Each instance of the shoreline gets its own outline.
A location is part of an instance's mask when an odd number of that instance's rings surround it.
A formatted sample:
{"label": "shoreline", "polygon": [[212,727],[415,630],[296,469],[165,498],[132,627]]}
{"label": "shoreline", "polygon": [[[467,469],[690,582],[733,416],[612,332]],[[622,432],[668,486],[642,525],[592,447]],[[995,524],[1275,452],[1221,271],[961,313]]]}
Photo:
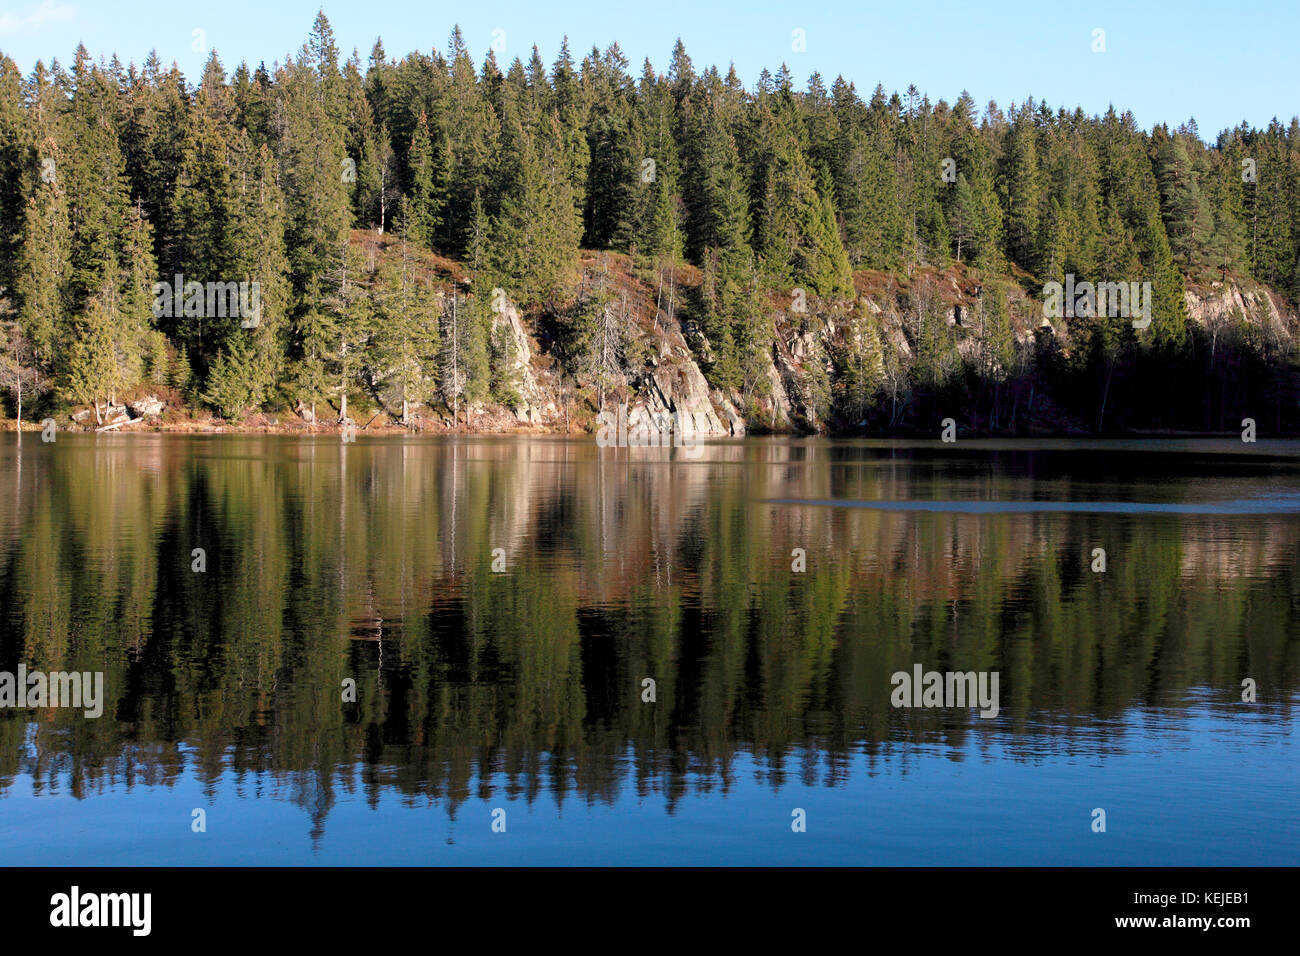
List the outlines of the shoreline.
{"label": "shoreline", "polygon": [[[74,425],[56,427],[60,433],[86,435],[102,434],[243,435],[279,435],[304,437],[340,435],[346,428],[339,424],[284,423],[279,421],[230,423],[211,419],[196,421],[134,421],[110,430]],[[386,422],[381,424],[357,425],[355,434],[390,438],[424,436],[594,438],[596,431],[573,425],[569,428],[524,424],[512,428],[490,427],[452,427],[438,423],[412,427]],[[960,435],[957,441],[942,443],[956,445],[975,440],[1050,441],[1197,440],[1241,439],[1240,431],[1204,432],[1166,430],[1121,432],[1104,434],[1045,431],[1022,433],[985,433]],[[853,433],[750,432],[739,438],[858,440],[941,441],[937,433],[909,430],[891,434]],[[1300,440],[1300,434],[1259,435],[1260,442]],[[41,433],[43,420],[23,420],[22,433]],[[736,435],[696,435],[694,441],[737,441]],[[18,432],[15,420],[0,420],[0,433]]]}

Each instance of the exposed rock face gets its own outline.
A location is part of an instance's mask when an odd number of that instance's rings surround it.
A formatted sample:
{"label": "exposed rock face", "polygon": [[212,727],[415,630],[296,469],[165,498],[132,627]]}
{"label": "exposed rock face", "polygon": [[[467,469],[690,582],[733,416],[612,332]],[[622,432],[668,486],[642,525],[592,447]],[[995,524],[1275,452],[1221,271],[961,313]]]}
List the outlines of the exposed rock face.
{"label": "exposed rock face", "polygon": [[[780,311],[775,315],[776,341],[772,357],[763,371],[771,390],[771,398],[758,401],[758,424],[778,430],[809,427],[820,428],[825,424],[806,402],[808,363],[820,356],[838,356],[845,347],[847,314],[839,307],[809,299],[811,314]],[[1186,298],[1189,321],[1207,329],[1212,335],[1241,321],[1261,331],[1280,347],[1289,346],[1300,331],[1300,317],[1266,287],[1253,282],[1214,282],[1199,286],[1188,280]],[[909,334],[914,321],[907,291],[890,282],[859,296],[854,306],[879,323],[882,344],[905,368],[915,360]],[[949,275],[929,276],[923,294],[935,295],[949,326],[955,325],[957,354],[970,363],[978,359],[979,345],[975,333],[982,284],[957,282]],[[1022,346],[1031,347],[1037,335],[1053,335],[1069,344],[1068,328],[1055,326],[1042,316],[1041,302],[1013,285],[1006,290],[1013,338]]]}
{"label": "exposed rock face", "polygon": [[697,364],[689,358],[675,358],[670,362],[664,362],[645,375],[636,398],[629,402],[629,423],[661,421],[664,414],[676,414],[684,437],[718,437],[743,433],[744,427],[739,415],[729,402],[722,401],[721,415],[715,405],[706,381]]}
{"label": "exposed rock face", "polygon": [[1286,305],[1262,287],[1246,288],[1234,283],[1225,283],[1214,281],[1206,288],[1186,290],[1185,297],[1189,320],[1211,330],[1243,321],[1262,327],[1279,343],[1289,343],[1300,318],[1283,310]]}
{"label": "exposed rock face", "polygon": [[138,417],[156,417],[161,415],[165,407],[163,402],[154,395],[150,395],[130,403],[130,410]]}
{"label": "exposed rock face", "polygon": [[[744,435],[744,423],[739,413],[721,393],[711,392],[703,374],[679,332],[674,329],[663,331],[656,354],[652,354],[650,368],[631,370],[633,393],[628,400],[628,422],[633,428],[640,424],[655,430],[671,419],[677,421],[684,438]],[[542,425],[553,424],[562,419],[556,389],[538,369],[531,338],[515,304],[507,302],[505,308],[494,317],[494,332],[505,331],[512,341],[515,379],[521,402],[513,411],[519,423]]]}
{"label": "exposed rock face", "polygon": [[712,390],[709,395],[714,406],[722,409],[727,419],[730,437],[741,437],[747,432],[743,418],[730,400],[719,390]]}
{"label": "exposed rock face", "polygon": [[[978,324],[983,284],[939,271],[910,277],[910,283],[880,274],[868,275],[855,302],[810,300],[811,314],[780,309],[774,313],[775,346],[754,371],[767,382],[767,396],[750,396],[754,426],[780,431],[825,428],[825,408],[809,404],[809,363],[835,362],[848,346],[851,310],[858,309],[878,325],[881,346],[895,364],[895,378],[914,362],[912,342],[919,296],[953,329],[958,354],[969,363],[979,360]],[[739,436],[747,430],[738,408],[743,395],[710,389],[702,370],[711,359],[711,344],[692,321],[677,321],[653,303],[642,305],[640,315],[656,317],[632,333],[646,357],[644,365],[624,369],[629,387],[605,396],[607,403],[626,399],[629,426],[658,429],[673,421],[686,438]],[[541,352],[517,306],[509,301],[493,318],[493,333],[511,341],[514,382],[521,401],[513,408],[495,410],[506,425],[510,414],[519,425],[554,427],[565,420],[564,406],[575,412],[574,394],[565,394],[553,357]],[[1220,283],[1198,286],[1189,281],[1186,297],[1189,320],[1212,331],[1242,321],[1266,330],[1280,345],[1290,343],[1300,323],[1283,302],[1259,284]],[[1054,333],[1068,347],[1068,327],[1057,328],[1042,317],[1041,302],[1017,284],[1004,288],[1013,339],[1029,347],[1037,336]],[[579,378],[580,390],[590,385]]]}
{"label": "exposed rock face", "polygon": [[[857,275],[858,293],[853,300],[807,300],[808,312],[773,303],[775,345],[748,370],[764,384],[765,395],[711,389],[702,371],[714,358],[711,344],[688,309],[676,315],[645,285],[626,272],[609,272],[622,287],[620,324],[628,338],[623,380],[603,395],[606,408],[626,403],[628,427],[647,430],[680,429],[682,439],[739,436],[748,430],[738,408],[746,401],[752,427],[785,432],[827,428],[826,394],[814,395],[809,376],[814,367],[838,365],[851,341],[855,312],[876,325],[893,402],[906,390],[908,371],[916,359],[914,344],[922,314],[947,323],[961,361],[982,362],[980,333],[987,286],[963,266],[949,270],[923,269],[904,277],[866,270]],[[520,400],[512,407],[469,410],[472,421],[487,416],[487,427],[558,427],[567,421],[566,410],[580,422],[588,415],[594,382],[577,370],[577,391],[568,388],[571,378],[561,367],[562,358],[539,343],[517,305],[508,301],[492,320],[492,334],[510,341],[514,385]],[[1278,344],[1289,344],[1300,328],[1300,319],[1261,284],[1234,282],[1199,285],[1188,279],[1186,300],[1189,319],[1213,332],[1241,321],[1263,330]],[[1069,324],[1048,322],[1032,286],[1002,282],[1012,338],[1024,349],[1052,335],[1063,349],[1071,347]],[[400,408],[400,396],[382,394],[385,403]]]}
{"label": "exposed rock face", "polygon": [[555,420],[558,412],[554,396],[542,385],[534,368],[531,341],[522,321],[517,308],[513,303],[506,302],[504,310],[494,315],[493,324],[494,335],[504,329],[512,342],[513,368],[521,403],[514,409],[514,414],[520,423],[541,425]]}
{"label": "exposed rock face", "polygon": [[768,423],[774,430],[795,428],[795,416],[811,424],[811,414],[805,403],[803,385],[805,377],[802,366],[794,353],[778,344],[775,350],[775,360],[769,360],[767,374],[772,396],[772,418]]}

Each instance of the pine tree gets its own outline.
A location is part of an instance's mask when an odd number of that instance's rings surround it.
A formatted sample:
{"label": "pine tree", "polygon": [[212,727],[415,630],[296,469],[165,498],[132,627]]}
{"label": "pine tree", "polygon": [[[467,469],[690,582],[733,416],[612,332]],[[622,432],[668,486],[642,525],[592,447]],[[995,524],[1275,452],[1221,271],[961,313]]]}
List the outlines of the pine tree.
{"label": "pine tree", "polygon": [[165,73],[157,53],[150,53],[139,76],[133,75],[126,94],[125,113],[121,139],[130,191],[153,229],[155,248],[162,274],[171,275],[184,269],[186,263],[167,255],[176,230],[170,218],[173,210],[174,188],[179,179],[187,136],[191,130],[184,79],[177,67]]}
{"label": "pine tree", "polygon": [[1152,283],[1152,322],[1150,330],[1152,342],[1167,348],[1176,348],[1184,343],[1187,332],[1187,316],[1184,279],[1174,261],[1173,254],[1158,217],[1154,215],[1141,236],[1141,242],[1148,248],[1146,272]]}
{"label": "pine tree", "polygon": [[958,173],[949,214],[949,230],[953,241],[956,245],[956,257],[959,262],[963,261],[963,249],[969,254],[970,247],[978,234],[980,219],[980,212],[973,192],[963,173]]}
{"label": "pine tree", "polygon": [[[187,282],[224,282],[232,280],[231,220],[237,213],[230,146],[236,135],[233,119],[233,107],[220,63],[215,53],[210,54],[187,126],[179,170],[168,217],[174,228],[165,255]],[[224,343],[225,329],[213,327],[203,309],[198,316],[174,315],[168,323],[168,330],[180,337],[200,369],[204,369]]]}
{"label": "pine tree", "polygon": [[157,329],[154,314],[153,283],[157,270],[153,252],[152,230],[139,205],[130,210],[125,232],[124,271],[120,304],[121,339],[119,346],[120,371],[124,385],[134,385],[146,374],[151,382],[163,384],[167,371],[166,337]]}
{"label": "pine tree", "polygon": [[347,162],[337,93],[340,81],[327,21],[321,16],[309,50],[279,71],[276,108],[282,127],[276,142],[277,159],[283,174],[280,183],[285,195],[286,227],[286,251],[300,301],[297,332],[300,339],[314,333],[303,324],[309,315],[321,315],[306,291],[311,279],[333,268],[350,219],[348,195],[352,171]]}
{"label": "pine tree", "polygon": [[76,308],[91,296],[100,294],[103,284],[117,282],[122,238],[128,206],[125,169],[115,122],[115,91],[109,77],[92,64],[84,46],[78,46],[72,75],[73,91],[68,117],[68,137],[77,149],[62,151],[56,174],[67,185],[69,220],[72,230],[71,302]]}
{"label": "pine tree", "polygon": [[502,153],[504,164],[500,179],[501,208],[491,227],[488,258],[493,273],[507,283],[511,296],[525,302],[552,300],[570,283],[572,267],[576,260],[581,229],[580,211],[575,207],[563,152],[558,120],[554,115],[535,133],[525,129],[519,119],[512,123]]}
{"label": "pine tree", "polygon": [[644,216],[644,223],[639,231],[638,250],[652,262],[672,268],[682,259],[684,248],[684,238],[681,226],[681,216],[675,178],[668,171],[661,177],[657,177]]}
{"label": "pine tree", "polygon": [[710,102],[701,106],[696,116],[694,128],[687,142],[687,175],[684,187],[687,209],[687,252],[695,262],[702,262],[706,249],[747,250],[750,230],[748,204],[736,143],[714,105]]}
{"label": "pine tree", "polygon": [[489,384],[489,333],[493,294],[480,279],[474,295],[465,300],[453,286],[452,294],[441,298],[442,365],[440,378],[443,397],[452,407],[454,425],[459,424],[461,404],[466,405],[465,424],[469,424],[470,407],[486,397]]}
{"label": "pine tree", "polygon": [[411,238],[426,248],[432,248],[441,227],[443,202],[435,184],[440,177],[435,164],[434,150],[425,113],[421,113],[412,138],[408,161],[411,173],[410,196]]}
{"label": "pine tree", "polygon": [[72,335],[66,352],[61,390],[70,400],[94,406],[97,424],[103,422],[102,402],[105,408],[113,404],[119,392],[139,380],[140,358],[136,349],[138,343],[136,323],[121,312],[117,294],[111,283],[106,283],[73,322]]}
{"label": "pine tree", "polygon": [[216,358],[210,369],[202,399],[214,407],[225,419],[239,419],[247,409],[265,400],[266,387],[257,374],[258,356],[251,337],[235,337]]}
{"label": "pine tree", "polygon": [[438,350],[438,303],[430,288],[419,283],[411,240],[409,202],[403,200],[398,218],[398,250],[396,260],[389,259],[377,278],[377,311],[375,336],[370,360],[382,377],[393,385],[400,396],[403,424],[410,425],[410,404],[426,401],[436,380]]}
{"label": "pine tree", "polygon": [[24,210],[23,172],[28,155],[28,130],[24,114],[22,77],[15,63],[7,56],[0,54],[0,288],[12,289],[18,274],[16,267],[22,241]]}
{"label": "pine tree", "polygon": [[55,357],[55,346],[64,333],[63,320],[69,306],[72,274],[71,251],[72,238],[65,191],[57,176],[59,153],[58,145],[48,138],[40,147],[38,168],[56,171],[47,177],[37,177],[38,186],[28,202],[16,276],[16,290],[20,304],[19,320],[24,333],[30,340],[37,363],[49,369]]}
{"label": "pine tree", "polygon": [[273,158],[265,146],[254,148],[246,132],[241,130],[233,152],[232,190],[237,212],[231,219],[228,236],[230,255],[230,280],[241,283],[241,308],[248,308],[254,314],[234,316],[213,330],[222,347],[206,378],[206,398],[228,417],[267,402],[283,369],[284,341],[290,294],[285,251],[283,197],[276,184]]}
{"label": "pine tree", "polygon": [[1032,118],[1032,99],[1016,113],[1009,132],[1003,174],[1003,199],[1009,256],[1018,265],[1031,272],[1039,267],[1037,242],[1041,207],[1043,201],[1039,173],[1035,131]]}
{"label": "pine tree", "polygon": [[360,255],[352,245],[346,241],[341,243],[336,255],[336,265],[325,274],[326,281],[330,283],[329,293],[322,302],[328,312],[326,345],[323,354],[331,390],[338,395],[339,423],[349,423],[348,404],[349,394],[356,385],[365,362],[365,353],[375,331],[374,305],[368,289]]}
{"label": "pine tree", "polygon": [[1186,145],[1180,136],[1170,136],[1161,128],[1155,132],[1157,157],[1156,164],[1164,226],[1172,253],[1183,260],[1184,265],[1190,267],[1193,261],[1202,257],[1213,230],[1213,213],[1204,196]]}
{"label": "pine tree", "polygon": [[843,374],[843,393],[840,400],[843,412],[854,425],[861,425],[875,405],[879,394],[885,383],[884,355],[879,321],[864,307],[852,313],[849,324],[847,357]]}

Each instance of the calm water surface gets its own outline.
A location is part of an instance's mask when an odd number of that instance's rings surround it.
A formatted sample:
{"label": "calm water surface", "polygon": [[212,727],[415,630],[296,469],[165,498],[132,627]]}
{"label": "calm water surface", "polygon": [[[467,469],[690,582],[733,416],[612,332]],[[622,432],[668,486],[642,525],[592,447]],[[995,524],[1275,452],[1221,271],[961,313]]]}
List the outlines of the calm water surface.
{"label": "calm water surface", "polygon": [[[0,864],[714,864],[1292,864],[1300,863],[1300,569],[1300,445],[1280,442],[845,442],[755,439],[710,445],[693,461],[669,449],[617,449],[558,439],[313,439],[261,436],[60,435],[55,443],[0,437],[0,671],[103,671],[105,704],[99,720],[67,708],[0,709]],[[893,708],[891,675],[924,670],[998,672],[1001,712],[989,719],[968,708]],[[1106,833],[1092,832],[1093,809],[1106,810]],[[1092,572],[1095,548],[1106,550],[1106,572]],[[793,549],[804,549],[806,572],[792,572]],[[1242,702],[1244,679],[1255,681],[1257,701]],[[504,810],[506,833],[492,832],[494,810]],[[792,832],[793,811],[806,814],[806,832]]]}

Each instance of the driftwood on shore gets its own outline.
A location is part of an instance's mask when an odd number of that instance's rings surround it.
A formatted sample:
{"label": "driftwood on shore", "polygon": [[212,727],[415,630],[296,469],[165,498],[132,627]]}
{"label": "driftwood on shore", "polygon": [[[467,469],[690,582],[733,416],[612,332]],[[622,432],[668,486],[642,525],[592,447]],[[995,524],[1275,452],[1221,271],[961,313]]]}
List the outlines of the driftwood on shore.
{"label": "driftwood on shore", "polygon": [[123,426],[135,424],[144,420],[142,416],[141,418],[128,418],[115,421],[110,424],[106,424],[96,428],[96,432],[102,432],[118,428]]}

